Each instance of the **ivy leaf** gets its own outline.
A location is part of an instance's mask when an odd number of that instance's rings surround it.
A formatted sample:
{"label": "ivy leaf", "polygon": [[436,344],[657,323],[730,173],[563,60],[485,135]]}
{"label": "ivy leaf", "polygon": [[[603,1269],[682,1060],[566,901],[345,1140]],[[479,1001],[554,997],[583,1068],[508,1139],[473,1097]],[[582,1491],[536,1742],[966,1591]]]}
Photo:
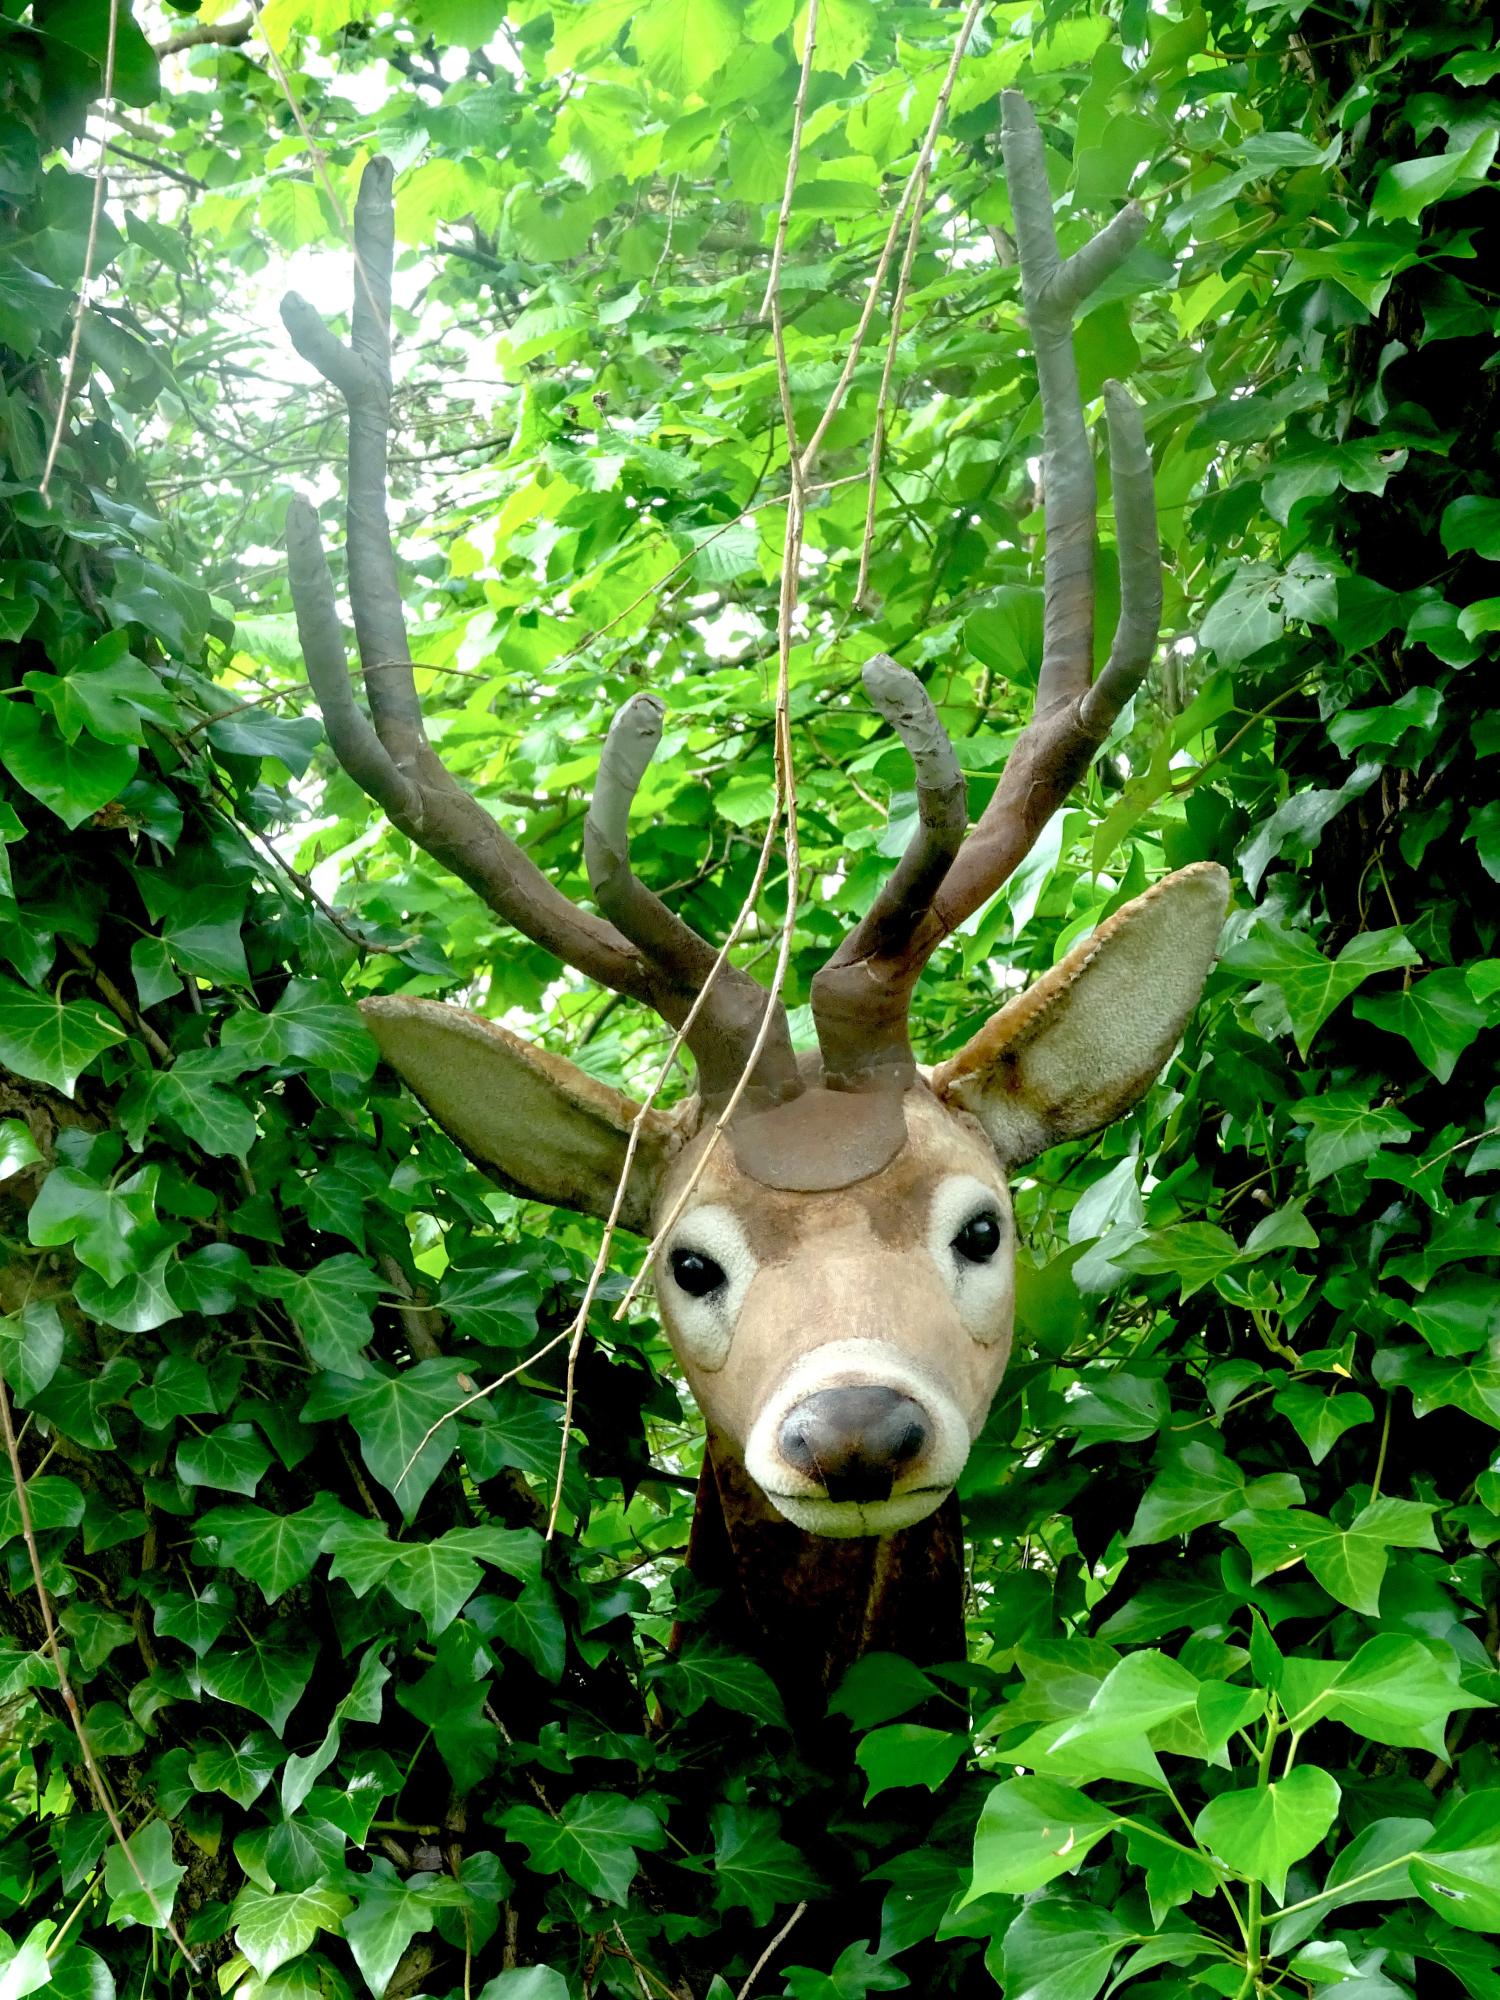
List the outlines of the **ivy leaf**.
{"label": "ivy leaf", "polygon": [[676,1659],[658,1663],[649,1670],[671,1706],[684,1716],[693,1714],[710,1701],[733,1712],[749,1715],[765,1723],[785,1726],[785,1712],[773,1682],[760,1665],[705,1638],[690,1643]]}
{"label": "ivy leaf", "polygon": [[1493,1010],[1471,997],[1462,968],[1447,968],[1429,974],[1401,993],[1360,997],[1353,1008],[1357,1017],[1407,1040],[1422,1062],[1442,1084],[1449,1081],[1460,1057],[1492,1018]]}
{"label": "ivy leaf", "polygon": [[430,1636],[435,1637],[450,1624],[483,1580],[478,1564],[441,1540],[396,1551],[396,1559],[384,1581],[397,1602],[424,1618]]}
{"label": "ivy leaf", "polygon": [[1332,961],[1325,957],[1306,933],[1291,931],[1262,917],[1252,935],[1225,953],[1222,962],[1230,970],[1262,982],[1249,996],[1252,1003],[1269,989],[1278,995],[1299,1053],[1305,1060],[1318,1031],[1337,1006],[1372,975],[1416,963],[1419,955],[1401,931],[1392,929],[1361,933],[1349,941]]}
{"label": "ivy leaf", "polygon": [[42,1083],[72,1098],[79,1075],[106,1049],[124,1039],[124,1030],[95,1003],[88,1001],[64,1002],[52,995],[35,993],[0,974],[0,1064],[33,1081]]}
{"label": "ivy leaf", "polygon": [[1359,1090],[1326,1091],[1297,1105],[1298,1119],[1312,1128],[1305,1147],[1310,1186],[1347,1167],[1365,1160],[1384,1147],[1404,1146],[1418,1128],[1413,1121],[1392,1106],[1376,1106]]}
{"label": "ivy leaf", "polygon": [[222,1061],[214,1050],[197,1050],[180,1055],[170,1068],[154,1072],[140,1080],[120,1105],[120,1119],[131,1145],[139,1149],[145,1145],[150,1128],[160,1119],[171,1120],[186,1137],[211,1156],[244,1160],[258,1137],[255,1116],[248,1106],[222,1083]]}
{"label": "ivy leaf", "polygon": [[171,1916],[177,1888],[188,1870],[174,1860],[171,1829],[163,1819],[153,1817],[130,1834],[124,1846],[112,1844],[105,1859],[104,1886],[110,1899],[109,1916],[112,1923],[134,1923],[154,1929],[164,1929]]}
{"label": "ivy leaf", "polygon": [[757,1926],[769,1924],[777,1907],[801,1900],[816,1892],[820,1883],[801,1853],[781,1836],[776,1815],[766,1809],[725,1802],[714,1807],[710,1815],[714,1844],[713,1860],[699,1865],[713,1872],[717,1908],[746,1908]]}
{"label": "ivy leaf", "polygon": [[468,1894],[459,1882],[423,1871],[402,1879],[388,1860],[376,1857],[368,1874],[359,1880],[357,1905],[344,1919],[343,1934],[374,2000],[383,1995],[402,1953],[414,1937],[432,1929],[442,1909],[462,1907]]}
{"label": "ivy leaf", "polygon": [[20,1312],[0,1318],[0,1375],[23,1408],[47,1387],[60,1364],[64,1349],[64,1331],[55,1306],[38,1300],[25,1306]]}
{"label": "ivy leaf", "polygon": [[1148,1545],[1190,1532],[1193,1528],[1223,1519],[1241,1504],[1245,1477],[1236,1465],[1202,1439],[1169,1449],[1164,1464],[1144,1496],[1125,1539],[1129,1547]]}
{"label": "ivy leaf", "polygon": [[1273,1407],[1291,1423],[1306,1447],[1313,1465],[1321,1464],[1337,1442],[1348,1430],[1373,1420],[1374,1409],[1369,1399],[1360,1392],[1329,1392],[1310,1383],[1298,1382],[1279,1392],[1273,1399]]}
{"label": "ivy leaf", "polygon": [[268,1065],[307,1067],[333,1071],[366,1080],[373,1074],[378,1051],[357,1009],[342,993],[311,981],[291,979],[270,1013],[241,1010],[226,1022],[221,1035],[220,1048],[247,1069]]}
{"label": "ivy leaf", "polygon": [[1117,1816],[1084,1793],[1044,1776],[1014,1778],[992,1790],[982,1808],[975,1835],[973,1877],[964,1905],[990,1893],[1025,1895],[1080,1865],[1096,1843],[1118,1824]]}
{"label": "ivy leaf", "polygon": [[43,1161],[43,1156],[26,1124],[17,1118],[0,1119],[0,1182]]}
{"label": "ivy leaf", "polygon": [[299,1273],[277,1264],[256,1270],[251,1281],[260,1295],[278,1300],[292,1316],[316,1366],[350,1377],[364,1377],[371,1370],[363,1352],[374,1334],[370,1307],[381,1293],[381,1281],[362,1257],[343,1252]]}
{"label": "ivy leaf", "polygon": [[1500,1323],[1500,1280],[1476,1273],[1444,1274],[1420,1297],[1393,1306],[1398,1318],[1418,1331],[1436,1355],[1447,1356],[1473,1353],[1484,1347]]}
{"label": "ivy leaf", "polygon": [[195,1524],[198,1536],[217,1541],[216,1562],[258,1585],[269,1604],[307,1577],[323,1546],[328,1523],[314,1506],[292,1515],[281,1515],[256,1507],[216,1508],[200,1516]]}
{"label": "ivy leaf", "polygon": [[307,1951],[320,1931],[338,1932],[343,1918],[354,1907],[350,1898],[328,1886],[316,1886],[289,1893],[268,1893],[251,1881],[241,1891],[231,1912],[235,1927],[235,1943],[260,1978],[267,1981],[276,1969]]}
{"label": "ivy leaf", "polygon": [[317,1657],[313,1650],[302,1650],[278,1638],[252,1639],[246,1647],[227,1653],[210,1652],[199,1669],[204,1690],[215,1698],[247,1709],[269,1722],[279,1737],[284,1733],[286,1723],[310,1681]]}
{"label": "ivy leaf", "polygon": [[1194,1836],[1244,1880],[1264,1883],[1278,1902],[1285,1899],[1286,1876],[1291,1865],[1312,1851],[1325,1837],[1336,1819],[1342,1792],[1330,1774],[1312,1765],[1300,1765],[1278,1783],[1223,1793],[1209,1803],[1194,1820]]}
{"label": "ivy leaf", "polygon": [[1253,1556],[1255,1581],[1300,1558],[1325,1589],[1340,1602],[1371,1617],[1378,1616],[1380,1593],[1392,1547],[1437,1549],[1430,1505],[1383,1497],[1363,1507],[1346,1528],[1305,1510],[1271,1511],[1230,1517],[1226,1523]]}
{"label": "ivy leaf", "polygon": [[657,1818],[645,1804],[613,1794],[592,1791],[567,1799],[556,1819],[532,1805],[512,1806],[500,1819],[506,1834],[526,1848],[532,1869],[541,1874],[563,1873],[600,1900],[623,1906],[639,1866],[639,1850],[656,1851],[665,1845],[667,1839]]}
{"label": "ivy leaf", "polygon": [[377,1373],[358,1379],[335,1373],[322,1375],[302,1411],[303,1421],[315,1422],[337,1415],[346,1415],[355,1430],[366,1468],[397,1501],[404,1518],[410,1522],[447,1458],[457,1433],[450,1414],[466,1393],[458,1384],[459,1364],[444,1360],[426,1360],[397,1373]]}
{"label": "ivy leaf", "polygon": [[238,1421],[221,1426],[213,1432],[184,1439],[178,1446],[175,1461],[178,1477],[189,1486],[217,1487],[252,1498],[273,1456],[253,1425]]}
{"label": "ivy leaf", "polygon": [[200,1791],[221,1791],[242,1807],[247,1808],[261,1795],[285,1753],[275,1738],[262,1730],[246,1736],[236,1749],[227,1745],[201,1750],[189,1766],[189,1777]]}
{"label": "ivy leaf", "polygon": [[561,1679],[566,1660],[566,1632],[556,1598],[549,1584],[539,1579],[526,1585],[515,1599],[498,1605],[493,1614],[495,1636],[529,1661],[543,1678],[555,1682]]}

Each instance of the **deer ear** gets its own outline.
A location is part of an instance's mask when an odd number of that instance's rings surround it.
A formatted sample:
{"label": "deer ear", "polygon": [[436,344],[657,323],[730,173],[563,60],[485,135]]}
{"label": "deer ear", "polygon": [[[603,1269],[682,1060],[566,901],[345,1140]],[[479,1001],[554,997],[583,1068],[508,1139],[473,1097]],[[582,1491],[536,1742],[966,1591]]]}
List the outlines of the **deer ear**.
{"label": "deer ear", "polygon": [[1115,1119],[1143,1095],[1170,1055],[1196,1002],[1214,957],[1228,899],[1228,874],[1215,864],[1196,864],[1163,880],[1119,910],[1040,979],[999,1010],[961,1052],[936,1068],[930,1081],[938,1097],[977,1116],[1005,1164],[1018,1167],[1055,1142],[1082,1137]]}
{"label": "deer ear", "polygon": [[[510,1192],[606,1219],[612,1207],[638,1105],[566,1060],[535,1047],[494,1022],[452,1006],[421,999],[382,997],[363,1001],[361,1011],[382,1055],[456,1143]],[[677,1142],[676,1120],[653,1109],[644,1117],[620,1213],[620,1224],[638,1234],[648,1235],[654,1194]]]}

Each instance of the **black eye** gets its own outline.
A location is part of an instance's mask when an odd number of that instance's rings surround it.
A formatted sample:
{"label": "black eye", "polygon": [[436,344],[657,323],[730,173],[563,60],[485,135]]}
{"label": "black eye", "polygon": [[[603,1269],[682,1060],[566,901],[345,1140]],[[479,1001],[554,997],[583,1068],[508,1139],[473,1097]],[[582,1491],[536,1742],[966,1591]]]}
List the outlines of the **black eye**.
{"label": "black eye", "polygon": [[691,1297],[702,1298],[723,1286],[726,1281],[726,1274],[720,1265],[710,1257],[689,1249],[676,1249],[670,1255],[672,1274],[679,1287]]}
{"label": "black eye", "polygon": [[1001,1242],[1001,1231],[999,1219],[995,1214],[987,1211],[978,1214],[965,1223],[952,1240],[952,1248],[962,1260],[976,1264],[987,1262],[996,1254]]}

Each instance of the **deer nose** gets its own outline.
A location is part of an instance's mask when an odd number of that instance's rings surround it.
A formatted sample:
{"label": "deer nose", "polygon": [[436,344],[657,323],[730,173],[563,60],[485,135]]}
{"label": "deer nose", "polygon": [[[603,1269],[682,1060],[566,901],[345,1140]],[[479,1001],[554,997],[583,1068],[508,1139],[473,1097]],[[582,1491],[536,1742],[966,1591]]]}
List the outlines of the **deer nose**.
{"label": "deer nose", "polygon": [[819,1481],[833,1501],[870,1502],[889,1499],[896,1475],[920,1456],[929,1441],[928,1423],[920,1404],[896,1389],[879,1386],[848,1386],[819,1390],[797,1405],[783,1421],[778,1438],[781,1457],[798,1471]]}

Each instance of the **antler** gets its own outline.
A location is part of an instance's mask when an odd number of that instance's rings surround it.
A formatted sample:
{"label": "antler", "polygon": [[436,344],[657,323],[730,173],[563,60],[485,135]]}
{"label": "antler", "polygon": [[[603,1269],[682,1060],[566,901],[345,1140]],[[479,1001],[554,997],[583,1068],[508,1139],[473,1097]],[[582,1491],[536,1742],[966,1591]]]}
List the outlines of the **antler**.
{"label": "antler", "polygon": [[[902,735],[918,772],[919,831],[876,905],[814,979],[811,1000],[828,1083],[845,1089],[915,1076],[906,1020],[911,991],[936,946],[1007,881],[1086,768],[1147,671],[1159,629],[1162,595],[1153,477],[1140,408],[1119,382],[1104,385],[1120,576],[1120,614],[1107,663],[1096,681],[1092,673],[1097,493],[1071,338],[1078,306],[1128,257],[1146,227],[1143,211],[1132,202],[1067,261],[1059,257],[1040,129],[1024,97],[1008,90],[1003,93],[1002,148],[1016,226],[1022,293],[1036,355],[1042,409],[1045,502],[1044,643],[1033,715],[1014,745],[991,802],[961,849],[936,802],[933,741],[924,732],[921,747],[871,686],[872,697]],[[891,687],[892,662],[873,662]],[[929,703],[930,725],[953,756]]]}
{"label": "antler", "polygon": [[[293,293],[282,303],[282,317],[294,345],[344,397],[349,416],[347,538],[350,600],[370,714],[368,720],[354,699],[333,586],[314,509],[300,498],[291,501],[286,526],[290,581],[304,659],[336,759],[411,840],[452,870],[514,927],[595,982],[650,1006],[676,1028],[698,1007],[686,1039],[699,1067],[700,1086],[707,1100],[727,1097],[745,1066],[770,997],[749,975],[724,964],[699,1002],[717,954],[637,882],[628,867],[624,820],[651,753],[633,760],[624,756],[626,717],[639,717],[639,699],[625,707],[601,758],[599,794],[590,813],[590,880],[610,922],[570,903],[446,768],[428,742],[416,687],[387,512],[387,461],[391,396],[390,313],[394,244],[392,166],[376,157],[363,173],[354,219],[355,284],[350,344],[338,340],[312,306]],[[777,1101],[800,1088],[784,1011],[779,1006],[752,1084],[758,1101]]]}

